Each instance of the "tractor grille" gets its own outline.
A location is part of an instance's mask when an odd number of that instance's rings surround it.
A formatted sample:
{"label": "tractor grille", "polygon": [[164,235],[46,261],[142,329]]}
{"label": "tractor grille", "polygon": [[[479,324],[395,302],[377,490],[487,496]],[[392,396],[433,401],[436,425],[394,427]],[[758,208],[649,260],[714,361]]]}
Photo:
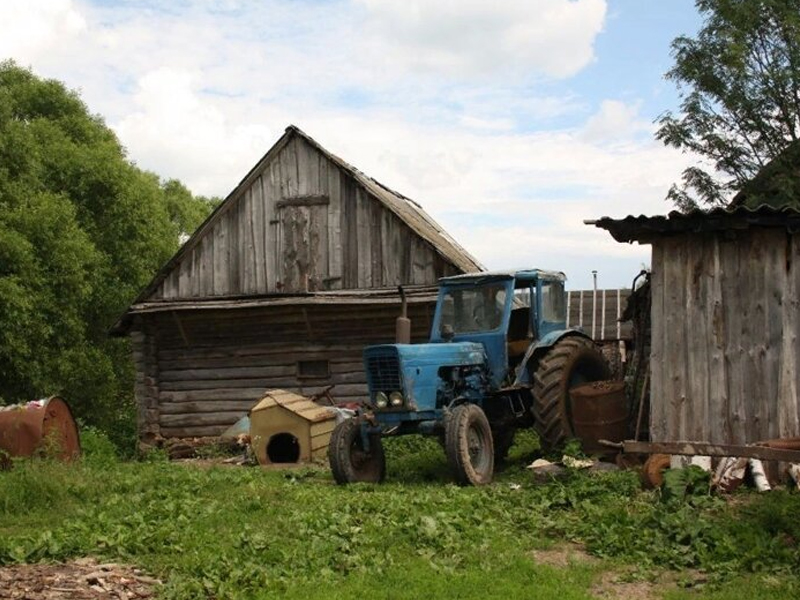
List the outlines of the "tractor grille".
{"label": "tractor grille", "polygon": [[371,388],[373,392],[381,391],[388,392],[402,390],[399,358],[395,351],[386,351],[366,357],[366,363],[368,376]]}

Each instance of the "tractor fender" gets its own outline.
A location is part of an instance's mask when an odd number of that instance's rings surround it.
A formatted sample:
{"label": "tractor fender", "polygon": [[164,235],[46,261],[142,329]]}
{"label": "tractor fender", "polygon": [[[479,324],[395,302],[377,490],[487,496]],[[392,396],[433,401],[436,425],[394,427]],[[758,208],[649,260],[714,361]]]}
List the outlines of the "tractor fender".
{"label": "tractor fender", "polygon": [[553,331],[547,334],[542,338],[529,346],[523,358],[517,368],[514,384],[516,386],[530,384],[530,373],[528,367],[532,358],[547,351],[551,347],[562,339],[569,337],[580,337],[591,340],[591,337],[586,334],[581,330],[576,328],[569,328],[571,329]]}

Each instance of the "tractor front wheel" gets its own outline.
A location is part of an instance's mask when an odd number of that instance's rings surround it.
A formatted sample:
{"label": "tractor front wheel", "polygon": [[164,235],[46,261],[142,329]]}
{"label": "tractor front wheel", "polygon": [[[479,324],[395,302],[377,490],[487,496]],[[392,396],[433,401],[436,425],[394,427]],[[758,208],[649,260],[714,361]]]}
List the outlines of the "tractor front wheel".
{"label": "tractor front wheel", "polygon": [[385,457],[380,434],[369,434],[369,452],[365,451],[361,430],[361,418],[349,418],[337,424],[331,435],[328,454],[330,467],[335,481],[340,485],[357,482],[376,483],[382,482],[385,477]]}
{"label": "tractor front wheel", "polygon": [[462,485],[483,485],[492,482],[494,466],[494,454],[491,428],[483,410],[475,404],[463,404],[453,408],[446,420],[445,429],[445,449],[448,462],[458,483]]}
{"label": "tractor front wheel", "polygon": [[534,420],[534,426],[545,449],[559,448],[573,435],[571,403],[569,393],[570,389],[583,383],[608,379],[611,373],[607,362],[598,348],[592,341],[583,337],[574,336],[563,338],[554,344],[540,360],[533,375],[533,401],[531,409]]}

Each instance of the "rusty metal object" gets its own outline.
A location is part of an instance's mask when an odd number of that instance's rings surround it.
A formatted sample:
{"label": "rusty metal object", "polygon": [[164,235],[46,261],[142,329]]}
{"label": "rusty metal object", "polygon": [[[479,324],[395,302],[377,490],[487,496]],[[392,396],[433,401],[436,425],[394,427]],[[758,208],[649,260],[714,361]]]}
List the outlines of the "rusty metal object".
{"label": "rusty metal object", "polygon": [[0,450],[13,457],[18,456],[24,457],[38,454],[65,461],[72,460],[80,455],[80,441],[77,427],[67,403],[61,398],[54,396],[49,398],[0,408]]}
{"label": "rusty metal object", "polygon": [[606,446],[599,444],[599,440],[623,441],[627,433],[628,418],[627,401],[625,396],[624,381],[597,381],[570,388],[572,422],[574,435],[581,440],[584,452],[602,454],[609,452]]}
{"label": "rusty metal object", "polygon": [[642,480],[645,486],[652,489],[660,488],[663,483],[663,475],[664,471],[670,468],[670,455],[664,454],[653,454],[645,461],[641,474]]}

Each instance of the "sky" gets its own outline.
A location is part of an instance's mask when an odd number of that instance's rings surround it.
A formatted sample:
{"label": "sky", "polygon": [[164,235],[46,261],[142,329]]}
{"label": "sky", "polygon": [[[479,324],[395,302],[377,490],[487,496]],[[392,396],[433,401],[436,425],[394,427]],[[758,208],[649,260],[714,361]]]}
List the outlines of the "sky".
{"label": "sky", "polygon": [[654,140],[655,119],[666,110],[677,110],[679,98],[675,85],[663,78],[671,66],[670,43],[677,35],[694,35],[701,23],[692,0],[175,0],[0,0],[0,59],[10,58],[41,76],[61,80],[115,131],[132,161],[166,179],[179,178],[196,194],[226,196],[291,123],[298,126],[329,150],[371,176],[418,202],[462,245],[489,269],[535,267],[565,271],[572,289],[589,288],[596,269],[599,288],[626,287],[650,258],[650,246],[617,244],[607,232],[583,224],[584,219],[662,214],[674,209],[664,196],[692,159]]}

